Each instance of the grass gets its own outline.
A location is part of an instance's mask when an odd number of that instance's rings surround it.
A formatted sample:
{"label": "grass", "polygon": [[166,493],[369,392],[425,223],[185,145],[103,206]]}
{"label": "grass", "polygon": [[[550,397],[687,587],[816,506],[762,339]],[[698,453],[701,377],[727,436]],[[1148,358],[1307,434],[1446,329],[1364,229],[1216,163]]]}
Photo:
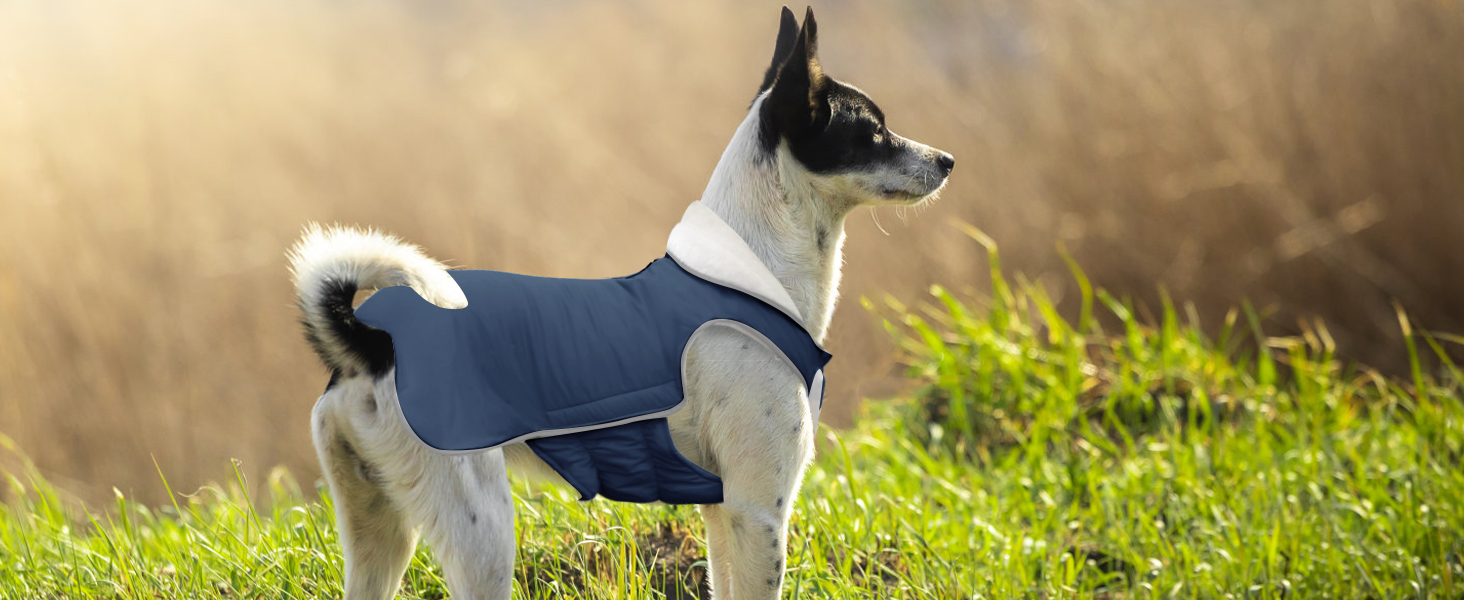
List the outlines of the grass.
{"label": "grass", "polygon": [[[1073,269],[1084,302],[1076,324],[1058,317],[1041,286],[1002,277],[994,248],[990,249],[994,294],[973,302],[936,287],[932,306],[911,309],[893,301],[878,310],[907,354],[919,388],[905,400],[869,404],[854,430],[821,432],[826,440],[807,476],[793,521],[785,597],[953,599],[965,598],[1464,598],[1464,472],[1457,467],[1464,449],[1464,379],[1441,345],[1459,340],[1417,331],[1400,314],[1412,376],[1397,381],[1334,359],[1327,329],[1315,324],[1300,338],[1265,338],[1253,310],[1234,311],[1217,337],[1207,337],[1168,302],[1154,324],[1146,324],[1133,306],[1089,287],[1081,271]],[[268,477],[266,498],[251,498],[242,475],[229,485],[207,487],[157,508],[117,498],[115,506],[86,508],[72,504],[31,469],[9,477],[19,499],[0,515],[0,595],[9,598],[311,598],[340,596],[342,566],[326,494],[314,501],[281,470]],[[520,551],[515,598],[685,598],[704,594],[701,529],[694,508],[575,502],[569,492],[516,487]],[[444,597],[440,573],[423,547],[405,577],[404,597]]]}

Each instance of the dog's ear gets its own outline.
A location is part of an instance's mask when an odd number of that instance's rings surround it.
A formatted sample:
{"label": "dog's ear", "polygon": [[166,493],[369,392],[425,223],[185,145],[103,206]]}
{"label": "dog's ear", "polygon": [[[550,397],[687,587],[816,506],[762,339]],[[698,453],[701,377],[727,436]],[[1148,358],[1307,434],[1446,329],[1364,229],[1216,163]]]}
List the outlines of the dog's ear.
{"label": "dog's ear", "polygon": [[764,78],[758,90],[759,95],[771,87],[778,74],[779,70],[788,57],[799,35],[799,27],[793,12],[785,5],[781,12],[780,28],[776,39],[775,48],[770,64],[765,73]]}
{"label": "dog's ear", "polygon": [[794,137],[812,134],[823,130],[828,124],[830,113],[827,93],[828,81],[821,68],[817,55],[817,26],[811,6],[794,43],[771,85],[771,89],[763,105],[763,143],[770,149],[776,146],[779,134]]}

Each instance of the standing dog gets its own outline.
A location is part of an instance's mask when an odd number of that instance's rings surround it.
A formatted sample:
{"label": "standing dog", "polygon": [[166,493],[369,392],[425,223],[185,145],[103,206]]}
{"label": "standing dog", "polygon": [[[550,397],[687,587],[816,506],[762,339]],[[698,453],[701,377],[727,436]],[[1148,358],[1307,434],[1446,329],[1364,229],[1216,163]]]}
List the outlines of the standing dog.
{"label": "standing dog", "polygon": [[[474,454],[443,455],[418,442],[401,417],[390,338],[355,319],[351,303],[356,290],[408,284],[434,305],[458,309],[468,304],[461,291],[441,265],[398,239],[368,231],[311,228],[289,255],[307,336],[334,376],[312,412],[313,439],[336,504],[339,533],[345,555],[346,598],[354,600],[389,599],[396,591],[420,533],[441,560],[452,598],[509,599],[515,553],[513,509],[506,465],[521,473],[558,479],[522,442]],[[913,205],[933,197],[944,184],[955,162],[949,154],[891,133],[880,110],[864,92],[825,75],[816,56],[817,30],[811,9],[801,26],[785,7],[773,59],[755,99],[715,169],[700,201],[739,235],[786,290],[813,339],[824,340],[837,295],[845,219],[862,205]],[[700,506],[706,524],[712,589],[719,599],[777,599],[782,585],[788,518],[806,466],[813,454],[815,423],[803,379],[768,348],[735,329],[719,328],[693,338],[685,358],[685,407],[668,418],[676,450],[724,481],[724,503]]]}

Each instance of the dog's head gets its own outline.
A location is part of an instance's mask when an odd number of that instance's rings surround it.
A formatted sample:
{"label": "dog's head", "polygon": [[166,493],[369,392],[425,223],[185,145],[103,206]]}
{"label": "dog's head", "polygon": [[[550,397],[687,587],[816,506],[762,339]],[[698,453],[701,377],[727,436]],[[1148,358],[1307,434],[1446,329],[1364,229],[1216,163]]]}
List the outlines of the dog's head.
{"label": "dog's head", "polygon": [[817,56],[817,25],[810,7],[800,28],[791,10],[784,8],[773,58],[759,91],[759,139],[765,151],[791,163],[780,167],[797,169],[822,195],[857,204],[917,204],[934,196],[943,186],[955,162],[950,154],[895,134],[886,127],[884,112],[861,90],[824,74]]}

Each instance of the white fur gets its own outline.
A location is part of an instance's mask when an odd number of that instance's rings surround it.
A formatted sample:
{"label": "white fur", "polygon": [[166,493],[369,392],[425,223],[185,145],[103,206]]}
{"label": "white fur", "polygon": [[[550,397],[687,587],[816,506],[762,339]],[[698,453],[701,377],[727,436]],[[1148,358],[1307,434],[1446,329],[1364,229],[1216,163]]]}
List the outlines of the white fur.
{"label": "white fur", "polygon": [[[341,537],[346,556],[346,598],[354,600],[384,599],[393,596],[420,531],[441,561],[454,600],[510,598],[514,554],[513,509],[505,467],[557,480],[557,476],[521,443],[473,455],[446,456],[434,453],[410,435],[399,416],[393,373],[374,381],[365,375],[346,377],[319,399],[313,414],[313,437],[336,503]],[[715,328],[691,341],[686,372],[687,407],[669,418],[674,443],[683,456],[723,478],[725,503],[700,507],[706,523],[712,588],[718,599],[769,600],[779,597],[783,575],[788,520],[807,464],[813,455],[815,427],[801,376],[786,368],[778,355],[736,330]],[[879,201],[869,184],[855,176],[821,177],[810,174],[782,147],[774,157],[759,156],[756,103],[718,163],[702,201],[741,236],[786,290],[816,341],[824,341],[836,298],[846,215],[856,206]],[[440,266],[414,248],[379,234],[314,228],[291,255],[299,293],[308,319],[325,318],[308,312],[324,278],[352,277],[372,286],[408,283],[434,303],[447,306],[464,300]]]}
{"label": "white fur", "polygon": [[365,367],[344,346],[343,342],[330,335],[329,316],[320,311],[322,297],[330,281],[351,281],[363,290],[407,284],[432,303],[447,308],[460,308],[468,306],[465,296],[442,264],[425,256],[420,249],[395,237],[372,230],[336,227],[326,228],[314,223],[306,225],[304,235],[287,254],[298,301],[308,326],[321,334],[322,350],[334,357],[334,363],[360,370]]}

